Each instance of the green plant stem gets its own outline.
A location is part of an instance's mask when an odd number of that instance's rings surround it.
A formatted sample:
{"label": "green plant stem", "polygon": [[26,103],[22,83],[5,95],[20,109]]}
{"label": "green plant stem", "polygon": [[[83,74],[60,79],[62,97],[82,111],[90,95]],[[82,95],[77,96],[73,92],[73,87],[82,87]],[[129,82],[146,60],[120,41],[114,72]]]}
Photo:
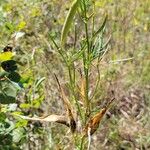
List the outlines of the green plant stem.
{"label": "green plant stem", "polygon": [[77,39],[77,34],[76,23],[74,26],[74,50],[75,50]]}
{"label": "green plant stem", "polygon": [[100,75],[99,64],[97,62],[97,66],[95,67],[97,67],[97,71],[98,73],[96,82],[93,94],[90,99],[91,101],[93,99],[95,95],[99,85],[100,81]]}
{"label": "green plant stem", "polygon": [[94,36],[94,32],[95,24],[95,2],[93,0],[93,12],[94,14],[92,18],[92,38]]}
{"label": "green plant stem", "polygon": [[[89,70],[85,68],[85,77],[86,85],[85,94],[87,95],[85,95],[87,106],[86,115],[88,116],[90,112],[90,108],[89,103],[90,105],[89,100],[88,92],[89,90]],[[86,119],[86,118],[85,117],[85,119]]]}
{"label": "green plant stem", "polygon": [[84,135],[81,139],[80,150],[83,150],[84,148],[84,141],[85,137]]}
{"label": "green plant stem", "polygon": [[89,91],[89,69],[90,53],[90,47],[89,36],[88,32],[87,17],[87,11],[85,1],[83,1],[84,3],[84,14],[85,22],[84,20],[85,32],[86,36],[87,52],[87,56],[85,51],[83,57],[84,71],[86,84],[85,91],[85,96],[87,108],[86,109],[85,120],[86,120],[90,113],[90,106],[88,93]]}
{"label": "green plant stem", "polygon": [[[68,69],[70,84],[71,90],[73,97],[74,100],[78,111],[80,115],[81,120],[83,120],[81,109],[76,97],[75,90],[75,70],[73,70],[73,79],[72,76],[72,65],[68,65],[68,67],[67,65]],[[73,65],[73,67],[74,67],[74,66]]]}

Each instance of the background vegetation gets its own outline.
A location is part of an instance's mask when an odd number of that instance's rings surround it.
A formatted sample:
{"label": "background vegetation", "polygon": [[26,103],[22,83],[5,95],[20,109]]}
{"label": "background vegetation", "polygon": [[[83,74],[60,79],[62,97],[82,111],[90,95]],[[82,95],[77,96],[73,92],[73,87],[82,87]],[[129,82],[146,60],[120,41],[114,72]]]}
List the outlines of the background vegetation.
{"label": "background vegetation", "polygon": [[[60,43],[62,28],[71,5],[72,1],[66,0],[2,0],[0,3],[0,48],[1,52],[0,57],[1,65],[0,84],[1,88],[0,93],[0,150],[22,149],[33,150],[81,149],[79,140],[81,135],[74,137],[66,126],[60,124],[48,122],[30,121],[17,117],[20,115],[34,117],[36,116],[41,117],[52,114],[65,114],[66,111],[63,105],[62,97],[55,76],[55,74],[68,97],[70,93],[69,89],[70,81],[68,73],[68,69],[61,55],[52,40],[53,38],[56,43]],[[87,16],[92,17],[93,7],[94,5],[94,19],[95,30],[99,28],[105,19],[106,14],[108,14],[103,39],[105,43],[111,34],[111,38],[107,47],[107,52],[99,64],[99,74],[97,73],[95,60],[92,64],[91,71],[89,75],[89,96],[96,87],[95,77],[99,75],[100,81],[92,101],[92,106],[93,114],[103,107],[111,98],[116,97],[113,103],[102,120],[98,129],[92,136],[90,146],[91,150],[146,150],[150,149],[150,91],[150,14],[150,0],[131,0],[98,0],[92,1],[87,2]],[[68,34],[66,47],[69,56],[74,54],[74,47],[80,48],[80,44],[84,43],[85,31],[83,21],[78,13],[73,21],[70,32]],[[81,60],[74,65],[77,73],[78,88],[82,82],[80,74]],[[4,55],[4,49],[8,44],[12,46],[15,57],[11,52]],[[92,20],[88,25],[88,30],[92,35]],[[12,60],[8,66],[3,63],[11,59]],[[79,94],[80,88],[76,92]]]}

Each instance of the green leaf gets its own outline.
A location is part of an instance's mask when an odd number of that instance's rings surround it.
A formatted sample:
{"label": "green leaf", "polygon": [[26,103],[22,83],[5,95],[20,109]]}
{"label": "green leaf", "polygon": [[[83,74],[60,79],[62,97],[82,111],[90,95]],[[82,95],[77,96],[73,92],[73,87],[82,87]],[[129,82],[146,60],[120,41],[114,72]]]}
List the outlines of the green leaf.
{"label": "green leaf", "polygon": [[6,22],[5,24],[5,28],[11,33],[13,33],[15,29],[15,28],[14,24],[10,22]]}
{"label": "green leaf", "polygon": [[9,74],[8,72],[4,71],[2,72],[0,72],[0,79],[5,77],[6,76],[10,75]]}
{"label": "green leaf", "polygon": [[18,143],[20,140],[21,142],[21,139],[25,137],[25,129],[21,127],[22,128],[18,127],[20,128],[17,128],[13,130],[13,135],[12,133],[13,137],[13,142]]}
{"label": "green leaf", "polygon": [[106,14],[106,16],[102,24],[98,30],[94,33],[93,38],[95,38],[105,27],[108,16]]}
{"label": "green leaf", "polygon": [[21,78],[19,74],[16,72],[12,72],[7,76],[11,81],[18,82],[19,82]]}
{"label": "green leaf", "polygon": [[16,89],[11,86],[9,87],[7,87],[3,89],[3,90],[7,96],[16,97],[17,91]]}
{"label": "green leaf", "polygon": [[78,58],[79,60],[82,55],[84,51],[84,49],[81,49],[81,50],[77,52],[73,55],[72,56],[70,61],[73,62],[77,60]]}
{"label": "green leaf", "polygon": [[72,4],[72,5],[67,16],[65,20],[65,22],[62,29],[61,38],[61,46],[63,47],[66,41],[67,35],[71,26],[71,25],[73,21],[73,19],[76,13],[78,6],[78,5],[80,1],[81,0],[75,0]]}
{"label": "green leaf", "polygon": [[45,79],[45,77],[40,78],[42,79],[37,80],[36,85],[35,83],[35,88],[38,88],[42,83]]}
{"label": "green leaf", "polygon": [[20,83],[11,81],[10,82],[13,87],[14,88],[19,91],[20,90],[23,88],[23,85],[19,82]]}
{"label": "green leaf", "polygon": [[22,108],[27,109],[31,107],[31,105],[27,103],[22,103],[24,104],[20,104],[20,108]]}
{"label": "green leaf", "polygon": [[16,99],[18,89],[14,86],[13,85],[11,82],[6,83],[8,82],[3,82],[5,83],[1,86],[3,86],[2,91],[0,91],[0,103],[3,104],[7,104],[14,103]]}
{"label": "green leaf", "polygon": [[14,103],[16,99],[16,98],[11,96],[7,96],[6,94],[0,92],[0,103],[3,104],[7,104]]}
{"label": "green leaf", "polygon": [[26,24],[26,22],[24,21],[22,21],[18,24],[17,29],[20,30],[21,30],[25,28]]}
{"label": "green leaf", "polygon": [[4,52],[0,53],[0,61],[6,61],[12,59],[12,58],[14,55],[14,53],[13,53],[9,51],[10,52]]}
{"label": "green leaf", "polygon": [[12,60],[6,60],[8,61],[3,61],[1,64],[1,66],[5,71],[10,72],[15,71],[17,68],[16,61]]}
{"label": "green leaf", "polygon": [[23,127],[25,127],[27,125],[28,121],[23,119],[20,119],[15,125],[16,128]]}
{"label": "green leaf", "polygon": [[86,10],[84,9],[87,8],[88,4],[89,4],[89,0],[79,0],[81,1],[80,6],[80,8],[83,14]]}
{"label": "green leaf", "polygon": [[7,118],[5,113],[4,112],[0,112],[0,124],[2,121],[2,124],[5,120]]}

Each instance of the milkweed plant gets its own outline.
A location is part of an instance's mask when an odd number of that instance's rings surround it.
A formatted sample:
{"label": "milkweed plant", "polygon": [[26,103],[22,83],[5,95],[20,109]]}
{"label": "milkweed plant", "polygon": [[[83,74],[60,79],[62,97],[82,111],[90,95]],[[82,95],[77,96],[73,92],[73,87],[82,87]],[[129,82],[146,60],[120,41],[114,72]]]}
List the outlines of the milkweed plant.
{"label": "milkweed plant", "polygon": [[[57,115],[55,114],[49,115],[43,118],[32,118],[25,116],[19,116],[28,120],[35,120],[42,121],[55,122],[66,125],[66,127],[70,128],[70,132],[72,133],[74,148],[82,150],[86,148],[90,149],[91,142],[91,138],[98,128],[101,120],[108,109],[114,98],[110,99],[102,109],[95,110],[93,104],[95,94],[98,89],[100,82],[100,72],[99,68],[101,60],[103,59],[109,48],[108,43],[109,45],[110,37],[108,37],[106,41],[104,37],[108,15],[106,14],[101,22],[100,27],[95,26],[96,22],[96,18],[95,5],[94,1],[86,0],[75,0],[71,5],[63,25],[60,38],[60,42],[56,42],[54,37],[50,35],[50,43],[53,44],[63,60],[67,69],[68,77],[68,84],[66,87],[68,92],[65,90],[56,74],[54,75],[59,88],[59,90],[64,106],[66,115]],[[90,80],[90,75],[92,71],[93,65],[96,69],[95,80],[95,86],[91,91]],[[77,31],[78,24],[76,20],[80,20],[83,34],[81,35]],[[68,40],[70,36],[74,38],[73,44],[69,45]]]}

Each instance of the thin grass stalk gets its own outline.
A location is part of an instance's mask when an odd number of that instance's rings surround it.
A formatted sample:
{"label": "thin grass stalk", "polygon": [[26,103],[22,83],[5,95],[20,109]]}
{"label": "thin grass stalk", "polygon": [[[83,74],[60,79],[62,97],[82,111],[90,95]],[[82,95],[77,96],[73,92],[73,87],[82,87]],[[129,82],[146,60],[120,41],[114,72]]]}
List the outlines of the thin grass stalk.
{"label": "thin grass stalk", "polygon": [[84,56],[83,60],[84,68],[85,82],[86,80],[85,93],[86,93],[85,96],[87,108],[86,109],[85,120],[87,119],[90,113],[90,105],[88,93],[89,91],[89,68],[90,52],[90,47],[89,36],[88,32],[87,17],[87,12],[85,0],[83,0],[84,8],[84,15],[85,21],[84,19],[85,32],[86,36],[87,50],[87,56],[85,51],[83,58]]}
{"label": "thin grass stalk", "polygon": [[83,150],[84,148],[84,143],[85,137],[84,135],[81,139],[80,150]]}
{"label": "thin grass stalk", "polygon": [[95,95],[99,85],[100,81],[100,73],[99,64],[96,65],[97,71],[98,73],[96,82],[93,94],[90,99],[90,102],[94,97]]}
{"label": "thin grass stalk", "polygon": [[[68,67],[68,71],[70,84],[71,91],[73,98],[73,99],[75,102],[77,109],[79,113],[79,115],[81,119],[82,120],[83,120],[81,108],[78,101],[77,100],[76,94],[75,91],[75,73],[74,72],[75,72],[73,68],[73,72],[74,79],[72,79],[72,66],[70,65],[66,66]],[[73,67],[74,69],[74,66]]]}
{"label": "thin grass stalk", "polygon": [[75,51],[77,40],[77,33],[76,24],[75,22],[74,29],[74,45],[73,46]]}
{"label": "thin grass stalk", "polygon": [[94,18],[95,14],[95,2],[93,0],[93,10],[94,14],[92,18],[92,38],[94,36],[95,24],[95,16]]}

